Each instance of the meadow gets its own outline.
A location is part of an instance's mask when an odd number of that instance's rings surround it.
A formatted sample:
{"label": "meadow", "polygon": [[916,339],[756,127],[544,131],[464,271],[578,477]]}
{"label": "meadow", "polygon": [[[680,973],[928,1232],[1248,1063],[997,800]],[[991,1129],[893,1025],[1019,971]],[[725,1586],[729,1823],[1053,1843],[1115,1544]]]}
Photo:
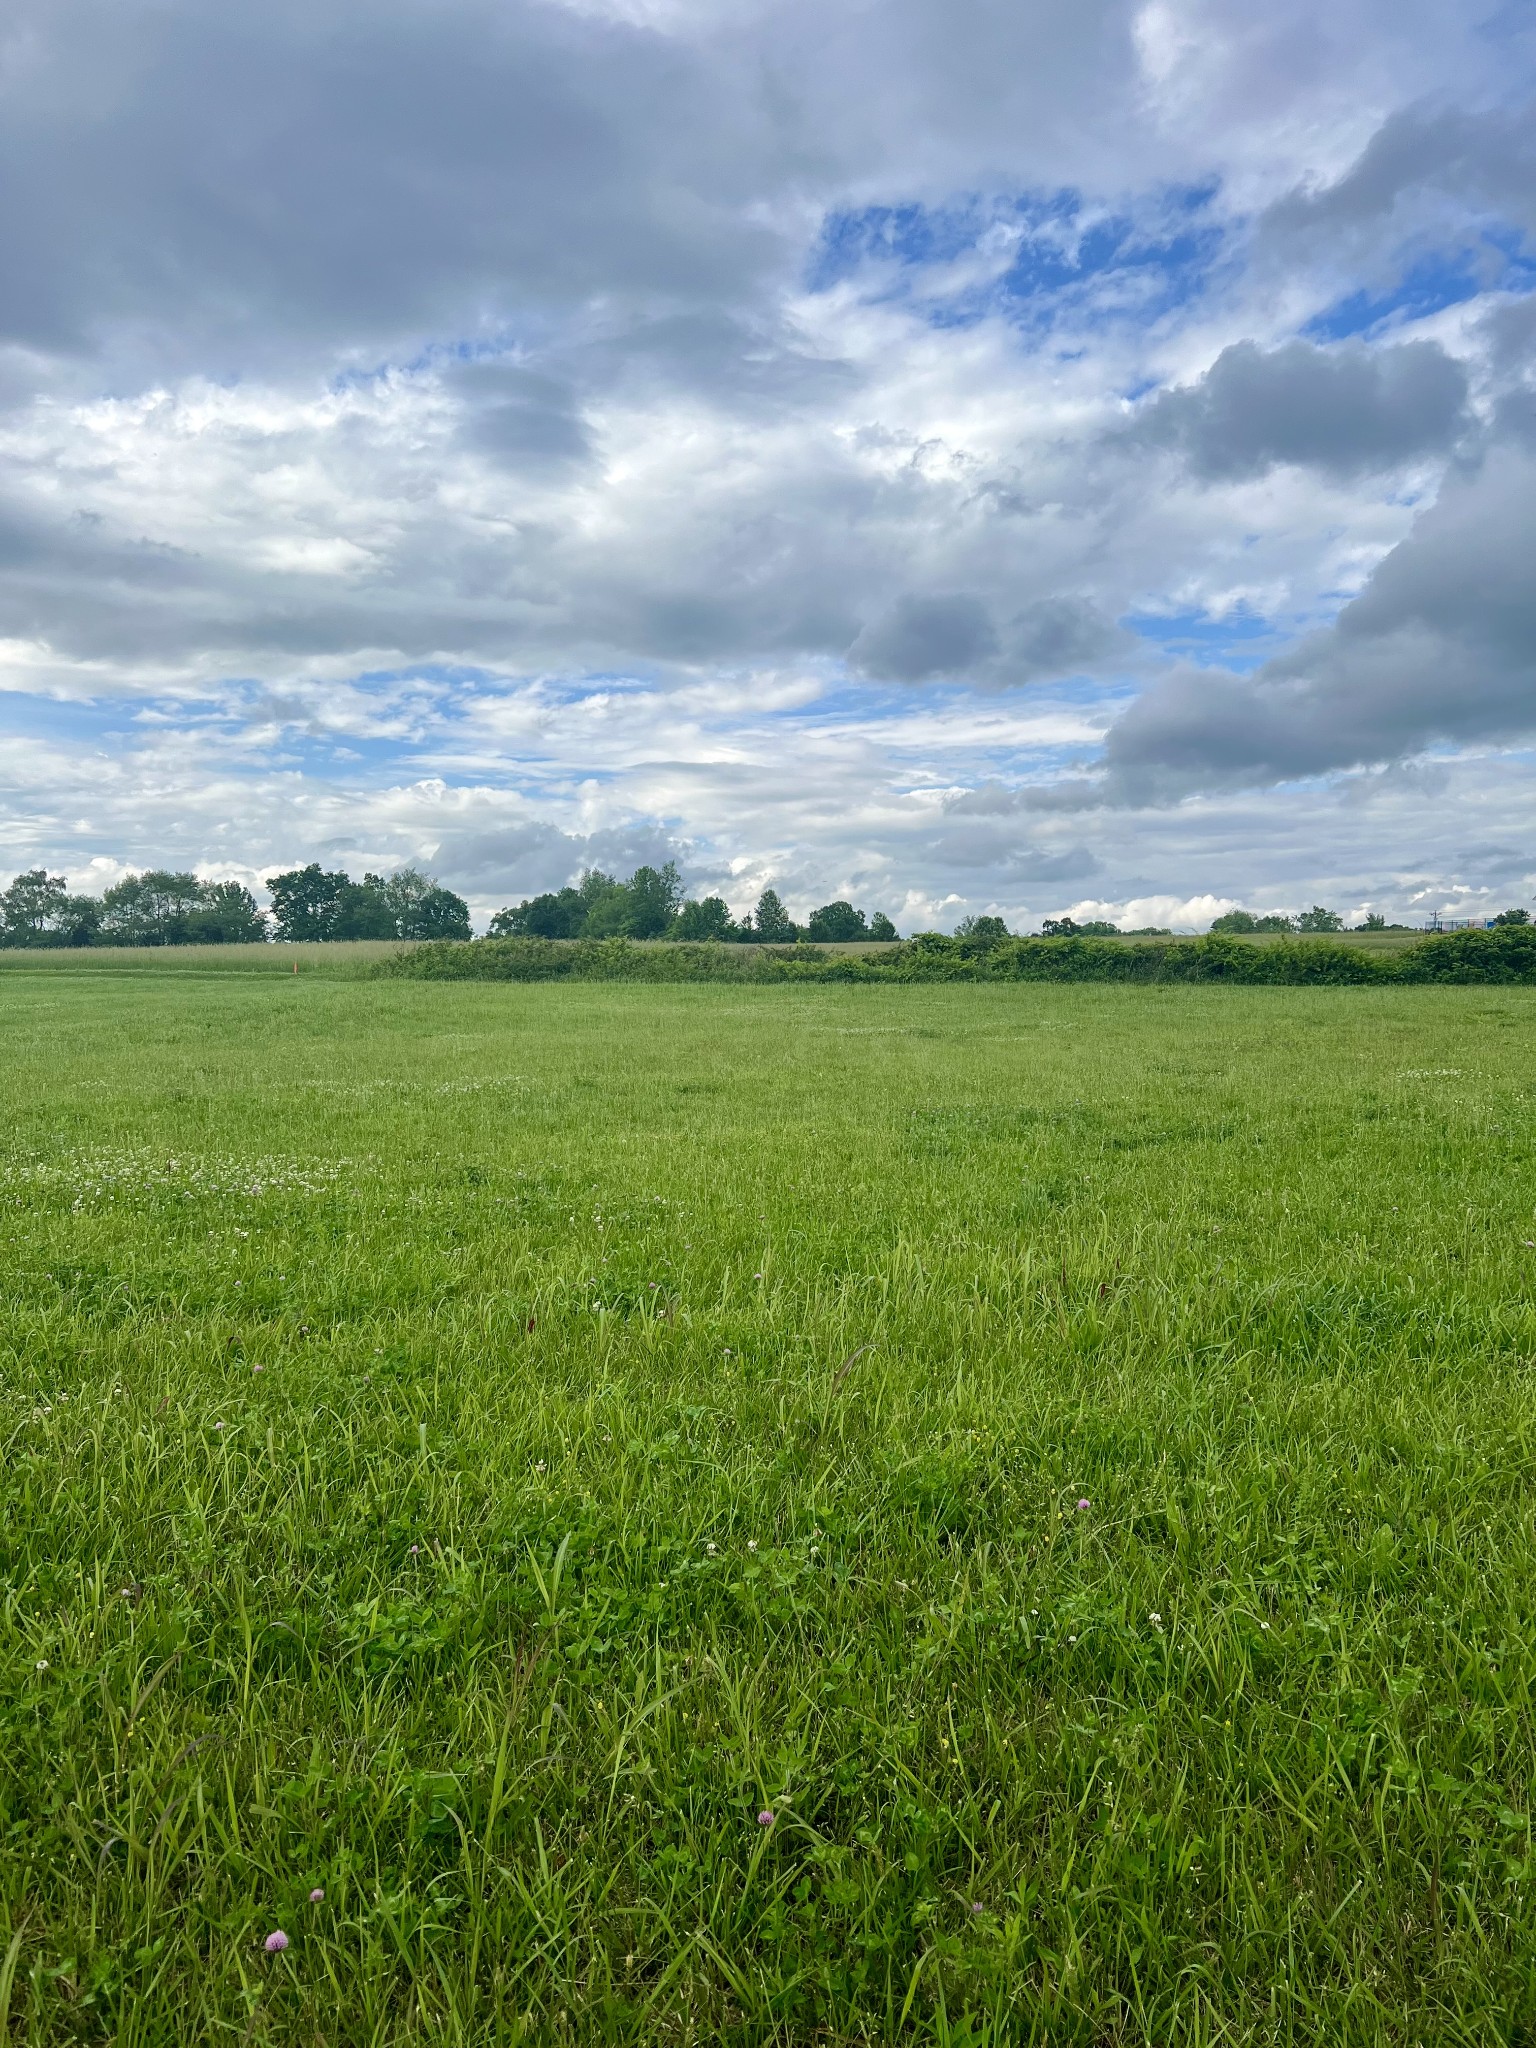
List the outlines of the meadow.
{"label": "meadow", "polygon": [[1536,1679],[1536,992],[1526,988],[502,984],[57,968],[0,976],[4,1618],[0,1662],[0,2043],[469,2044],[510,2043],[1511,2044],[1536,2040],[1532,1686]]}

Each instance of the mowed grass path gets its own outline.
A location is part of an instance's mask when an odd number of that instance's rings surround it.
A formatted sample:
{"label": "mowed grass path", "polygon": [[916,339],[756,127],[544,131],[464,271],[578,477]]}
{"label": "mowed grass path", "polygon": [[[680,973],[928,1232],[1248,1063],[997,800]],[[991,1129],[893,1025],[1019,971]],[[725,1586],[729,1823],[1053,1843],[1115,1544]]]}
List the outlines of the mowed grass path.
{"label": "mowed grass path", "polygon": [[4,1626],[0,1644],[0,2042],[205,2043],[1514,2043],[1536,2039],[1532,1682],[1536,1675],[1536,997],[1524,991],[520,986],[8,974],[0,992]]}

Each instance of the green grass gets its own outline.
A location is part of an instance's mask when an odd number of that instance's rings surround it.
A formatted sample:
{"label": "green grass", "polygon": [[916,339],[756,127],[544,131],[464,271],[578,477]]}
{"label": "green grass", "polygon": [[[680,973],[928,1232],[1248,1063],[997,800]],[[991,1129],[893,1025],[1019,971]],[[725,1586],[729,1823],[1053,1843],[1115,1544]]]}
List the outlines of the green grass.
{"label": "green grass", "polygon": [[293,974],[323,973],[332,976],[363,977],[381,961],[411,950],[414,942],[365,940],[284,944],[243,943],[176,946],[101,946],[74,948],[0,948],[0,973],[124,972],[184,975],[195,972]]}
{"label": "green grass", "polygon": [[1535,993],[1517,989],[530,986],[7,972],[0,997],[4,1631],[0,1641],[0,2043],[361,2043],[1529,2043],[1536,2035],[1532,1687],[1536,1677]]}

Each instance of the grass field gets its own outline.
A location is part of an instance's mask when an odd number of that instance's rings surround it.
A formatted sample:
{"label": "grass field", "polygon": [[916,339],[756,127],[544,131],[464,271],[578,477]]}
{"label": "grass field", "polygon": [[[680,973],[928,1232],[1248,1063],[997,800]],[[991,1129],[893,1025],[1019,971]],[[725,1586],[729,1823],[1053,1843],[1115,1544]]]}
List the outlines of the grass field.
{"label": "grass field", "polygon": [[1532,1686],[1536,1679],[1536,993],[1519,989],[531,986],[9,971],[0,990],[4,1632],[0,1645],[0,2043],[803,2043],[1512,2044],[1536,2040]]}

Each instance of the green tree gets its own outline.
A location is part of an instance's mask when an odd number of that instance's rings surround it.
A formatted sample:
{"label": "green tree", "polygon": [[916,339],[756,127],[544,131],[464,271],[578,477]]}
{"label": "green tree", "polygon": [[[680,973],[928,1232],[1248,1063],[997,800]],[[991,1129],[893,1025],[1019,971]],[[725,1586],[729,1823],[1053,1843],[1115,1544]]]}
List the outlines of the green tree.
{"label": "green tree", "polygon": [[188,943],[261,943],[268,938],[267,921],[250,891],[238,882],[201,883],[199,905],[186,918]]}
{"label": "green tree", "polygon": [[797,936],[796,929],[776,891],[769,887],[760,895],[753,918],[753,931],[761,943],[776,944],[793,943]]}
{"label": "green tree", "polygon": [[885,913],[877,911],[871,915],[869,922],[869,939],[884,942],[893,942],[899,940],[899,934],[895,925]]}
{"label": "green tree", "polygon": [[342,892],[353,886],[344,871],[325,872],[318,863],[267,877],[276,938],[283,943],[333,939]]}
{"label": "green tree", "polygon": [[203,886],[191,872],[152,870],[127,877],[103,893],[100,934],[104,944],[163,946],[186,944],[193,941],[191,921],[202,905]]}
{"label": "green tree", "polygon": [[365,886],[377,890],[392,921],[392,936],[409,940],[455,939],[468,940],[472,935],[468,907],[464,899],[409,865],[387,879],[371,875],[365,877]]}
{"label": "green tree", "polygon": [[638,940],[653,939],[665,936],[676,915],[683,888],[674,862],[668,861],[661,869],[646,865],[636,869],[625,886],[627,902],[622,929],[627,936]]}
{"label": "green tree", "polygon": [[1305,933],[1328,933],[1341,931],[1344,927],[1343,917],[1338,913],[1315,903],[1311,909],[1302,913],[1296,921],[1296,930]]}
{"label": "green tree", "polygon": [[964,918],[956,928],[956,937],[973,947],[984,949],[1008,939],[1011,935],[1004,919],[995,915],[972,915]]}
{"label": "green tree", "polygon": [[1079,936],[1081,929],[1069,915],[1058,919],[1048,918],[1042,921],[1041,936],[1049,938]]}
{"label": "green tree", "polygon": [[1382,931],[1387,929],[1386,921],[1382,913],[1369,913],[1357,929],[1364,931]]}
{"label": "green tree", "polygon": [[620,936],[627,932],[629,924],[629,894],[627,886],[603,871],[594,869],[583,874],[577,889],[584,905],[579,935],[594,938]]}
{"label": "green tree", "polygon": [[838,900],[812,911],[806,929],[806,938],[819,943],[847,943],[865,940],[869,936],[865,914],[844,900]]}
{"label": "green tree", "polygon": [[723,941],[735,937],[736,930],[728,904],[718,896],[710,896],[701,900],[684,902],[679,909],[672,935],[680,940],[697,941]]}
{"label": "green tree", "polygon": [[494,937],[537,937],[549,939],[569,939],[582,935],[588,906],[580,890],[568,886],[557,892],[545,892],[516,906],[500,910],[491,919],[488,935]]}
{"label": "green tree", "polygon": [[1214,919],[1209,928],[1212,933],[1251,934],[1258,930],[1258,920],[1253,913],[1244,909],[1234,909]]}
{"label": "green tree", "polygon": [[48,875],[43,868],[18,873],[0,898],[0,942],[7,947],[40,947],[58,944],[56,933],[68,899],[66,877]]}
{"label": "green tree", "polygon": [[1498,914],[1492,921],[1495,927],[1512,927],[1529,925],[1531,921],[1530,911],[1521,907],[1515,907]]}

